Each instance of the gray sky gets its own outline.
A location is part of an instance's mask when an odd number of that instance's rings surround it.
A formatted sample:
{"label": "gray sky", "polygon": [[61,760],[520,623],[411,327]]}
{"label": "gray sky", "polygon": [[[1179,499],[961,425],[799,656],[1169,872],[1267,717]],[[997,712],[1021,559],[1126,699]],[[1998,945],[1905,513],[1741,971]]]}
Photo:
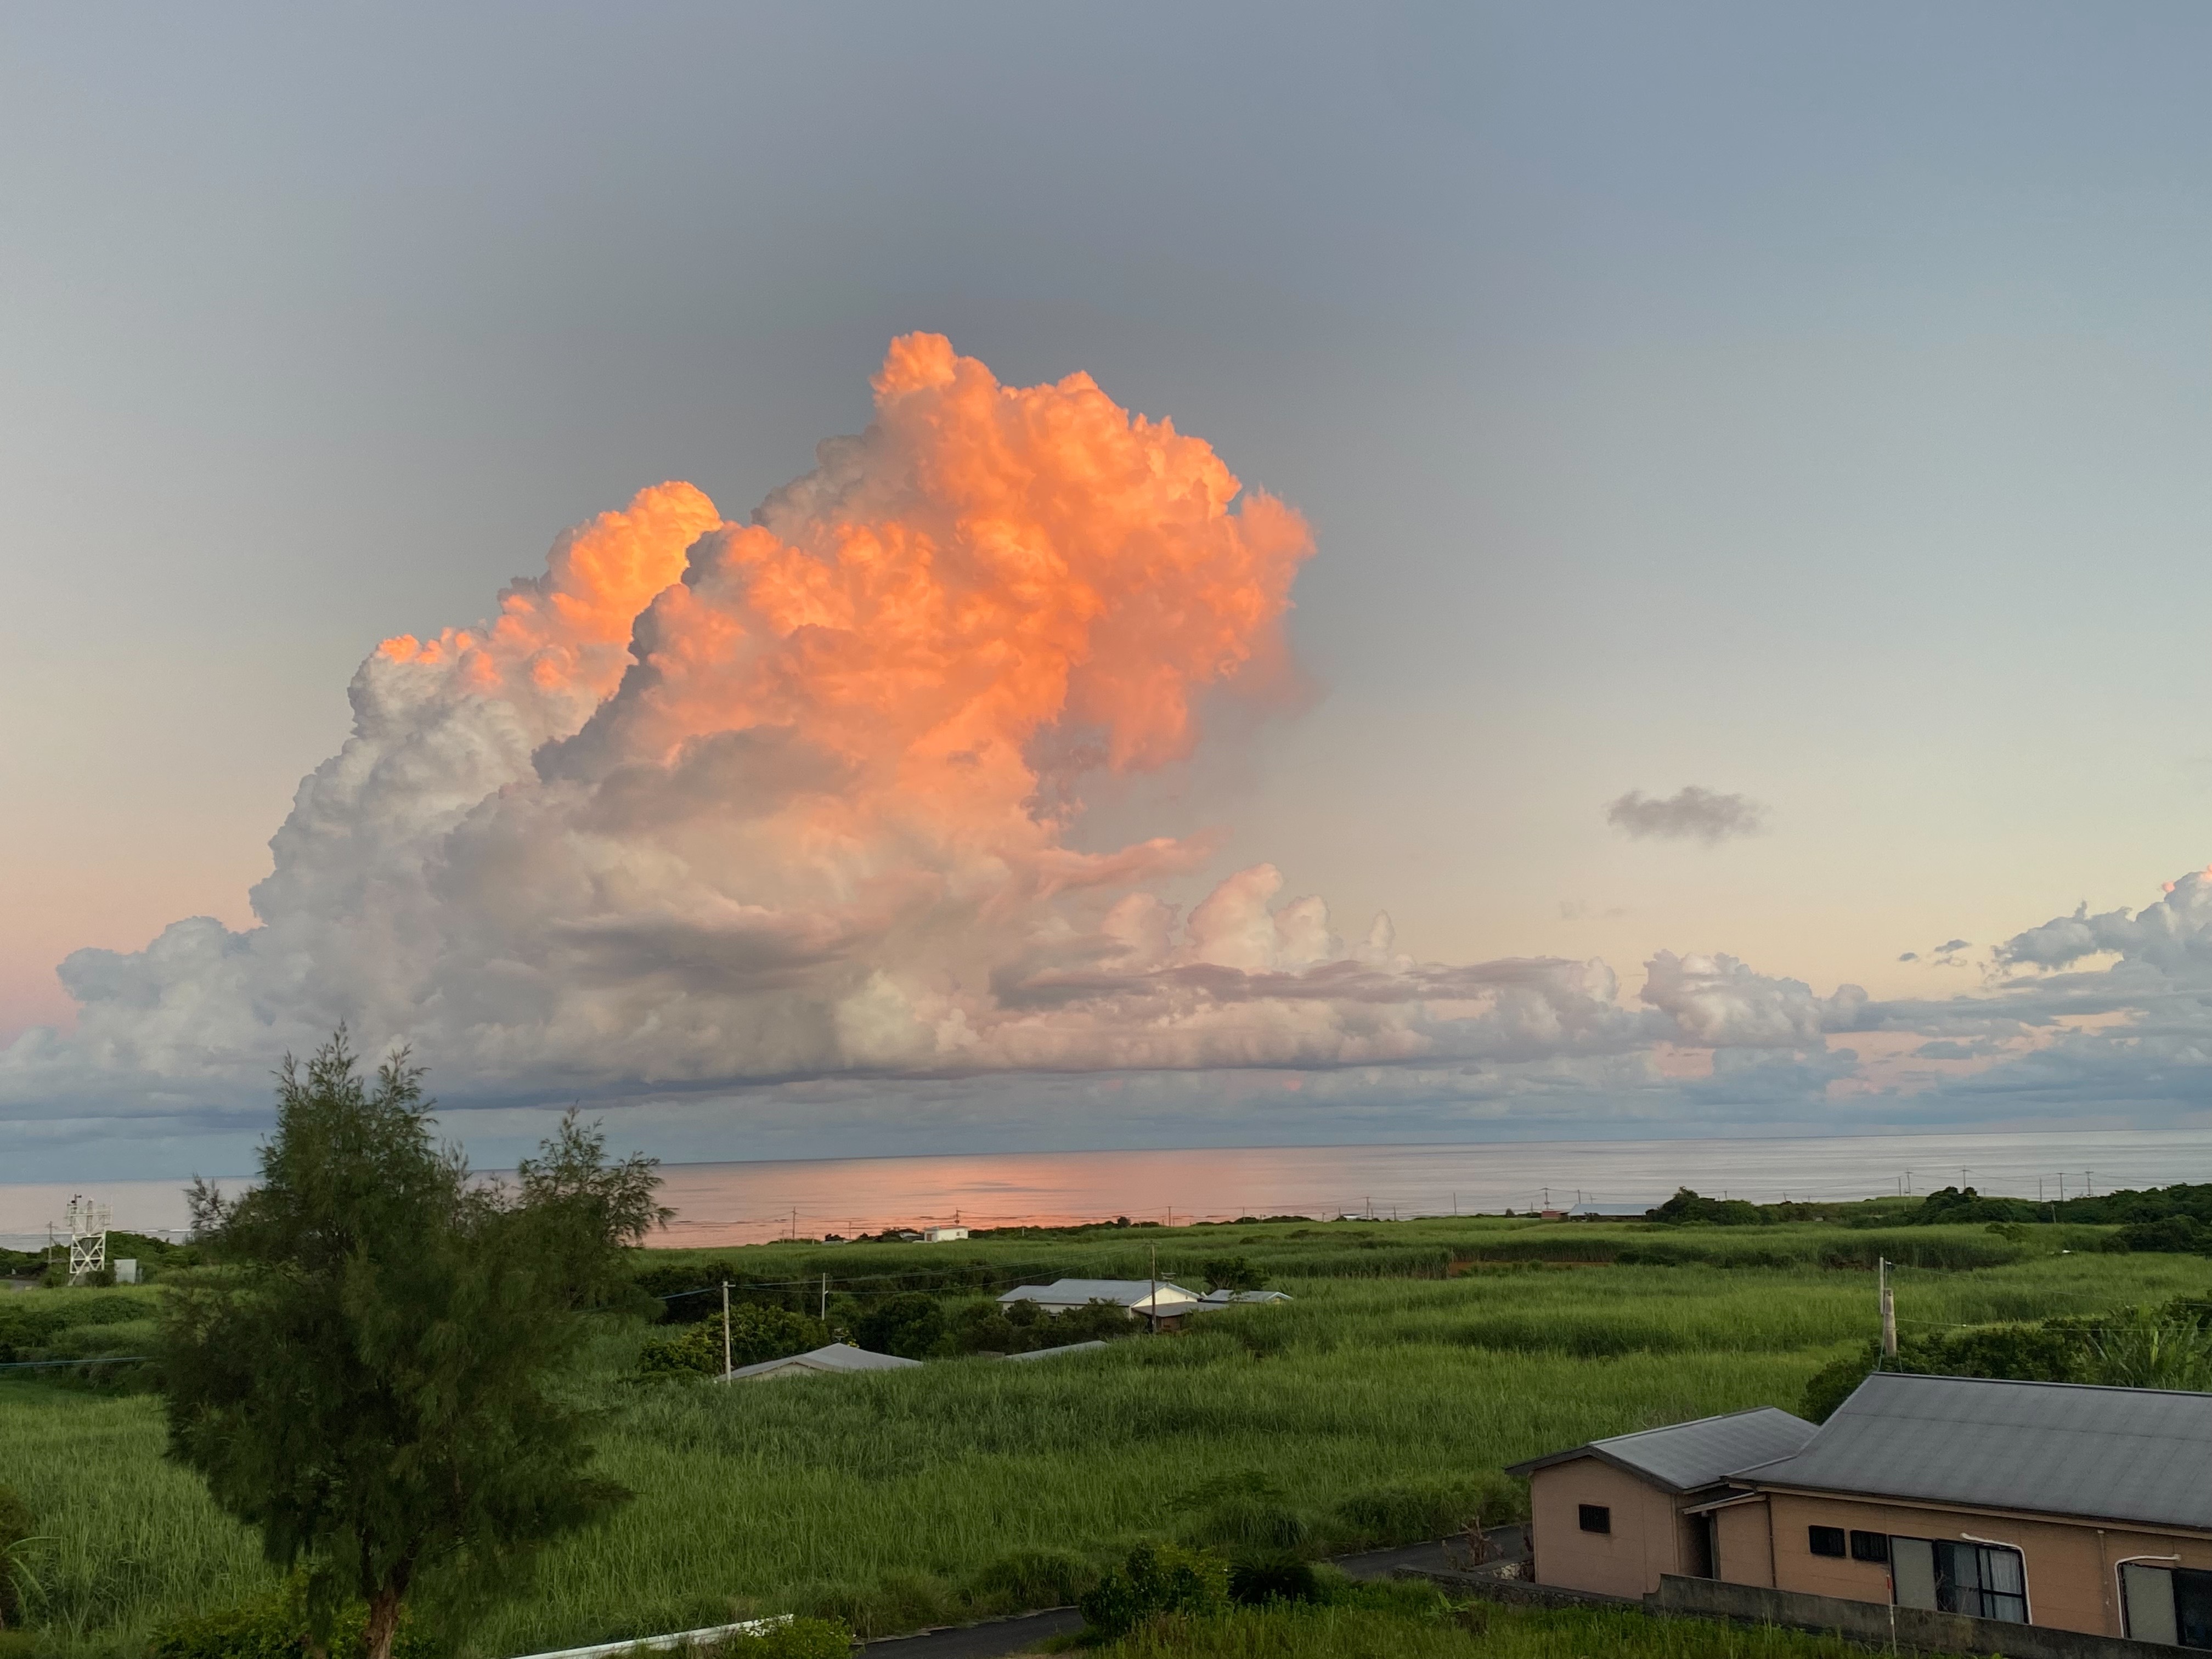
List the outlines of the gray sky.
{"label": "gray sky", "polygon": [[[77,1018],[53,968],[80,946],[131,952],[193,915],[240,929],[298,781],[346,739],[348,678],[380,638],[469,623],[566,528],[664,479],[689,479],[733,520],[872,417],[867,382],[894,335],[934,330],[1015,386],[1087,371],[1115,402],[1206,438],[1237,476],[1294,503],[1315,531],[1289,628],[1306,681],[1299,708],[1218,719],[1190,763],[1095,790],[1079,847],[1214,829],[1218,854],[1161,890],[1182,903],[1263,860],[1355,936],[1380,909],[1418,962],[1604,957],[1633,1010],[1654,952],[1728,953],[1825,1000],[1846,981],[1898,1010],[1984,989],[1984,977],[2132,961],[1990,952],[2054,915],[2140,908],[2207,859],[2207,434],[2212,117],[2198,87],[2212,21],[2200,8],[1917,7],[580,7],[16,9],[0,27],[0,563],[11,603],[0,672],[0,1040]],[[2068,1018],[2162,1023],[2169,1049],[2109,1041],[2083,1068],[1961,1103],[1978,1051],[1920,1081],[1860,1074],[1887,1121],[2172,1116],[2194,1028],[2103,989]],[[995,1126],[1074,1086],[929,1082],[886,1088],[837,1082],[932,1138],[953,1111]],[[35,1079],[15,1091],[14,1134],[61,1178],[103,1152],[80,1095]],[[1382,1130],[1451,1091],[1334,1069],[1312,1085]],[[183,1166],[194,1135],[251,1121],[194,1092],[149,1157]],[[1856,1110],[1820,1060],[1775,1096],[1834,1127]],[[797,1148],[835,1151],[861,1110],[787,1103]],[[697,1106],[679,1139],[704,1152],[742,1109]],[[1684,787],[1742,802],[1713,836]],[[1595,1123],[1611,1074],[1566,1089]],[[1052,1141],[1085,1106],[1048,1106],[1033,1129]],[[1738,1109],[1668,1096],[1685,1122]]]}

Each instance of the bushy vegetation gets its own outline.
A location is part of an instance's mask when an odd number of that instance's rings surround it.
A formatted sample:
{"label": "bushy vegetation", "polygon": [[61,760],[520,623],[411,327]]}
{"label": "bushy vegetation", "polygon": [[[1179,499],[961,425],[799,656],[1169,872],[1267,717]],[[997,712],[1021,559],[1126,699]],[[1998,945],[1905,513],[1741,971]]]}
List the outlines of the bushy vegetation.
{"label": "bushy vegetation", "polygon": [[1909,1332],[1900,1335],[1898,1355],[1882,1363],[1878,1340],[1832,1362],[1809,1381],[1799,1414],[1824,1422],[1866,1376],[1878,1368],[1905,1373],[2191,1390],[2212,1390],[2212,1302],[2181,1297],[2160,1306],[2121,1307],[2094,1316],[2066,1316],[2034,1322]]}
{"label": "bushy vegetation", "polygon": [[678,1331],[647,1340],[639,1353],[638,1371],[652,1378],[689,1376],[720,1376],[726,1363],[738,1368],[821,1347],[830,1340],[825,1328],[817,1321],[779,1307],[747,1304],[732,1307],[726,1330],[720,1318],[679,1328]]}
{"label": "bushy vegetation", "polygon": [[[312,1659],[319,1646],[307,1612],[305,1579],[296,1577],[280,1586],[234,1606],[174,1620],[156,1628],[145,1647],[146,1659]],[[363,1659],[367,1648],[368,1608],[357,1601],[337,1608],[323,1650],[329,1659]],[[437,1647],[403,1620],[392,1644],[393,1659],[430,1659]]]}
{"label": "bushy vegetation", "polygon": [[1227,1560],[1210,1552],[1182,1549],[1171,1544],[1146,1542],[1132,1550],[1123,1562],[1109,1571],[1079,1601],[1087,1634],[1096,1639],[1110,1639],[1126,1634],[1139,1625],[1169,1614],[1199,1620],[1222,1611],[1229,1605],[1230,1567]]}

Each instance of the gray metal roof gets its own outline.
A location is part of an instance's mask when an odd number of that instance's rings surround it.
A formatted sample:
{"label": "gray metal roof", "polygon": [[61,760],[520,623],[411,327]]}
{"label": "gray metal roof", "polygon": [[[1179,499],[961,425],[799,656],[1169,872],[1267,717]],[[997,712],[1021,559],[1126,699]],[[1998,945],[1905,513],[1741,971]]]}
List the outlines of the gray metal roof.
{"label": "gray metal roof", "polygon": [[1879,1373],[1869,1376],[1801,1451],[1758,1467],[1738,1466],[1747,1484],[1804,1488],[2212,1529],[2212,1394]]}
{"label": "gray metal roof", "polygon": [[1103,1348],[1108,1345],[1102,1340],[1094,1340],[1081,1342],[1000,1356],[1004,1360],[1027,1361]]}
{"label": "gray metal roof", "polygon": [[1198,1301],[1196,1294],[1167,1280],[1115,1280],[1062,1278],[1048,1285],[1020,1285],[1002,1294],[997,1299],[1002,1304],[1027,1299],[1049,1305],[1080,1307],[1094,1300],[1130,1306],[1143,1304],[1158,1291],[1160,1311],[1165,1312],[1170,1304]]}
{"label": "gray metal roof", "polygon": [[1201,1307],[1218,1308],[1234,1304],[1260,1304],[1289,1301],[1293,1299],[1289,1293],[1277,1290],[1264,1289],[1243,1291],[1215,1290],[1208,1291],[1201,1300]]}
{"label": "gray metal roof", "polygon": [[1506,1473],[1524,1475],[1547,1467],[1586,1456],[1597,1457],[1678,1494],[1712,1485],[1737,1470],[1796,1451],[1817,1433],[1814,1425],[1771,1406],[1613,1437],[1513,1466]]}
{"label": "gray metal roof", "polygon": [[920,1364],[921,1361],[862,1350],[847,1344],[834,1344],[806,1352],[775,1358],[735,1369],[726,1377],[716,1377],[714,1381],[747,1380],[787,1371],[849,1372],[902,1369]]}

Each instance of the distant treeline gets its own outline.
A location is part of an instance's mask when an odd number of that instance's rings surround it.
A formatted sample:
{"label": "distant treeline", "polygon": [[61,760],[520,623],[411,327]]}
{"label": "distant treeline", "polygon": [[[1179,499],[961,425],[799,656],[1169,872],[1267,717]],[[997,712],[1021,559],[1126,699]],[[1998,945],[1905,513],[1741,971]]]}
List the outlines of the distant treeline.
{"label": "distant treeline", "polygon": [[2180,1185],[2045,1201],[1982,1194],[1971,1186],[1942,1188],[1911,1205],[1880,1200],[1853,1206],[1765,1204],[1702,1196],[1686,1187],[1647,1214],[1655,1222],[1674,1225],[1763,1226],[1818,1219],[1862,1227],[1984,1224],[2014,1225],[2059,1223],[2120,1227],[2113,1248],[2193,1252],[2212,1251],[2212,1184]]}

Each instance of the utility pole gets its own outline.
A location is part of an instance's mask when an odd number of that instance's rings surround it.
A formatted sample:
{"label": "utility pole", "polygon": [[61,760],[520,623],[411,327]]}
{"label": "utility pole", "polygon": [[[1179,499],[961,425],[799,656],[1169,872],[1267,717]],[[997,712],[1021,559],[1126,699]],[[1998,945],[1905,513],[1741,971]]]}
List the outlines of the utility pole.
{"label": "utility pole", "polygon": [[1885,1263],[1881,1296],[1882,1342],[1885,1358],[1893,1362],[1898,1355],[1898,1338],[1893,1285],[1889,1284]]}
{"label": "utility pole", "polygon": [[826,1322],[826,1307],[828,1276],[825,1269],[822,1275],[821,1281],[820,1318]]}
{"label": "utility pole", "polygon": [[723,1340],[725,1364],[724,1377],[726,1381],[732,1370],[732,1356],[731,1321],[729,1295],[730,1283],[726,1279],[721,1282]]}
{"label": "utility pole", "polygon": [[1158,1312],[1157,1296],[1158,1285],[1157,1267],[1157,1245],[1150,1247],[1150,1267],[1151,1279],[1148,1303],[1148,1334],[1158,1334]]}

